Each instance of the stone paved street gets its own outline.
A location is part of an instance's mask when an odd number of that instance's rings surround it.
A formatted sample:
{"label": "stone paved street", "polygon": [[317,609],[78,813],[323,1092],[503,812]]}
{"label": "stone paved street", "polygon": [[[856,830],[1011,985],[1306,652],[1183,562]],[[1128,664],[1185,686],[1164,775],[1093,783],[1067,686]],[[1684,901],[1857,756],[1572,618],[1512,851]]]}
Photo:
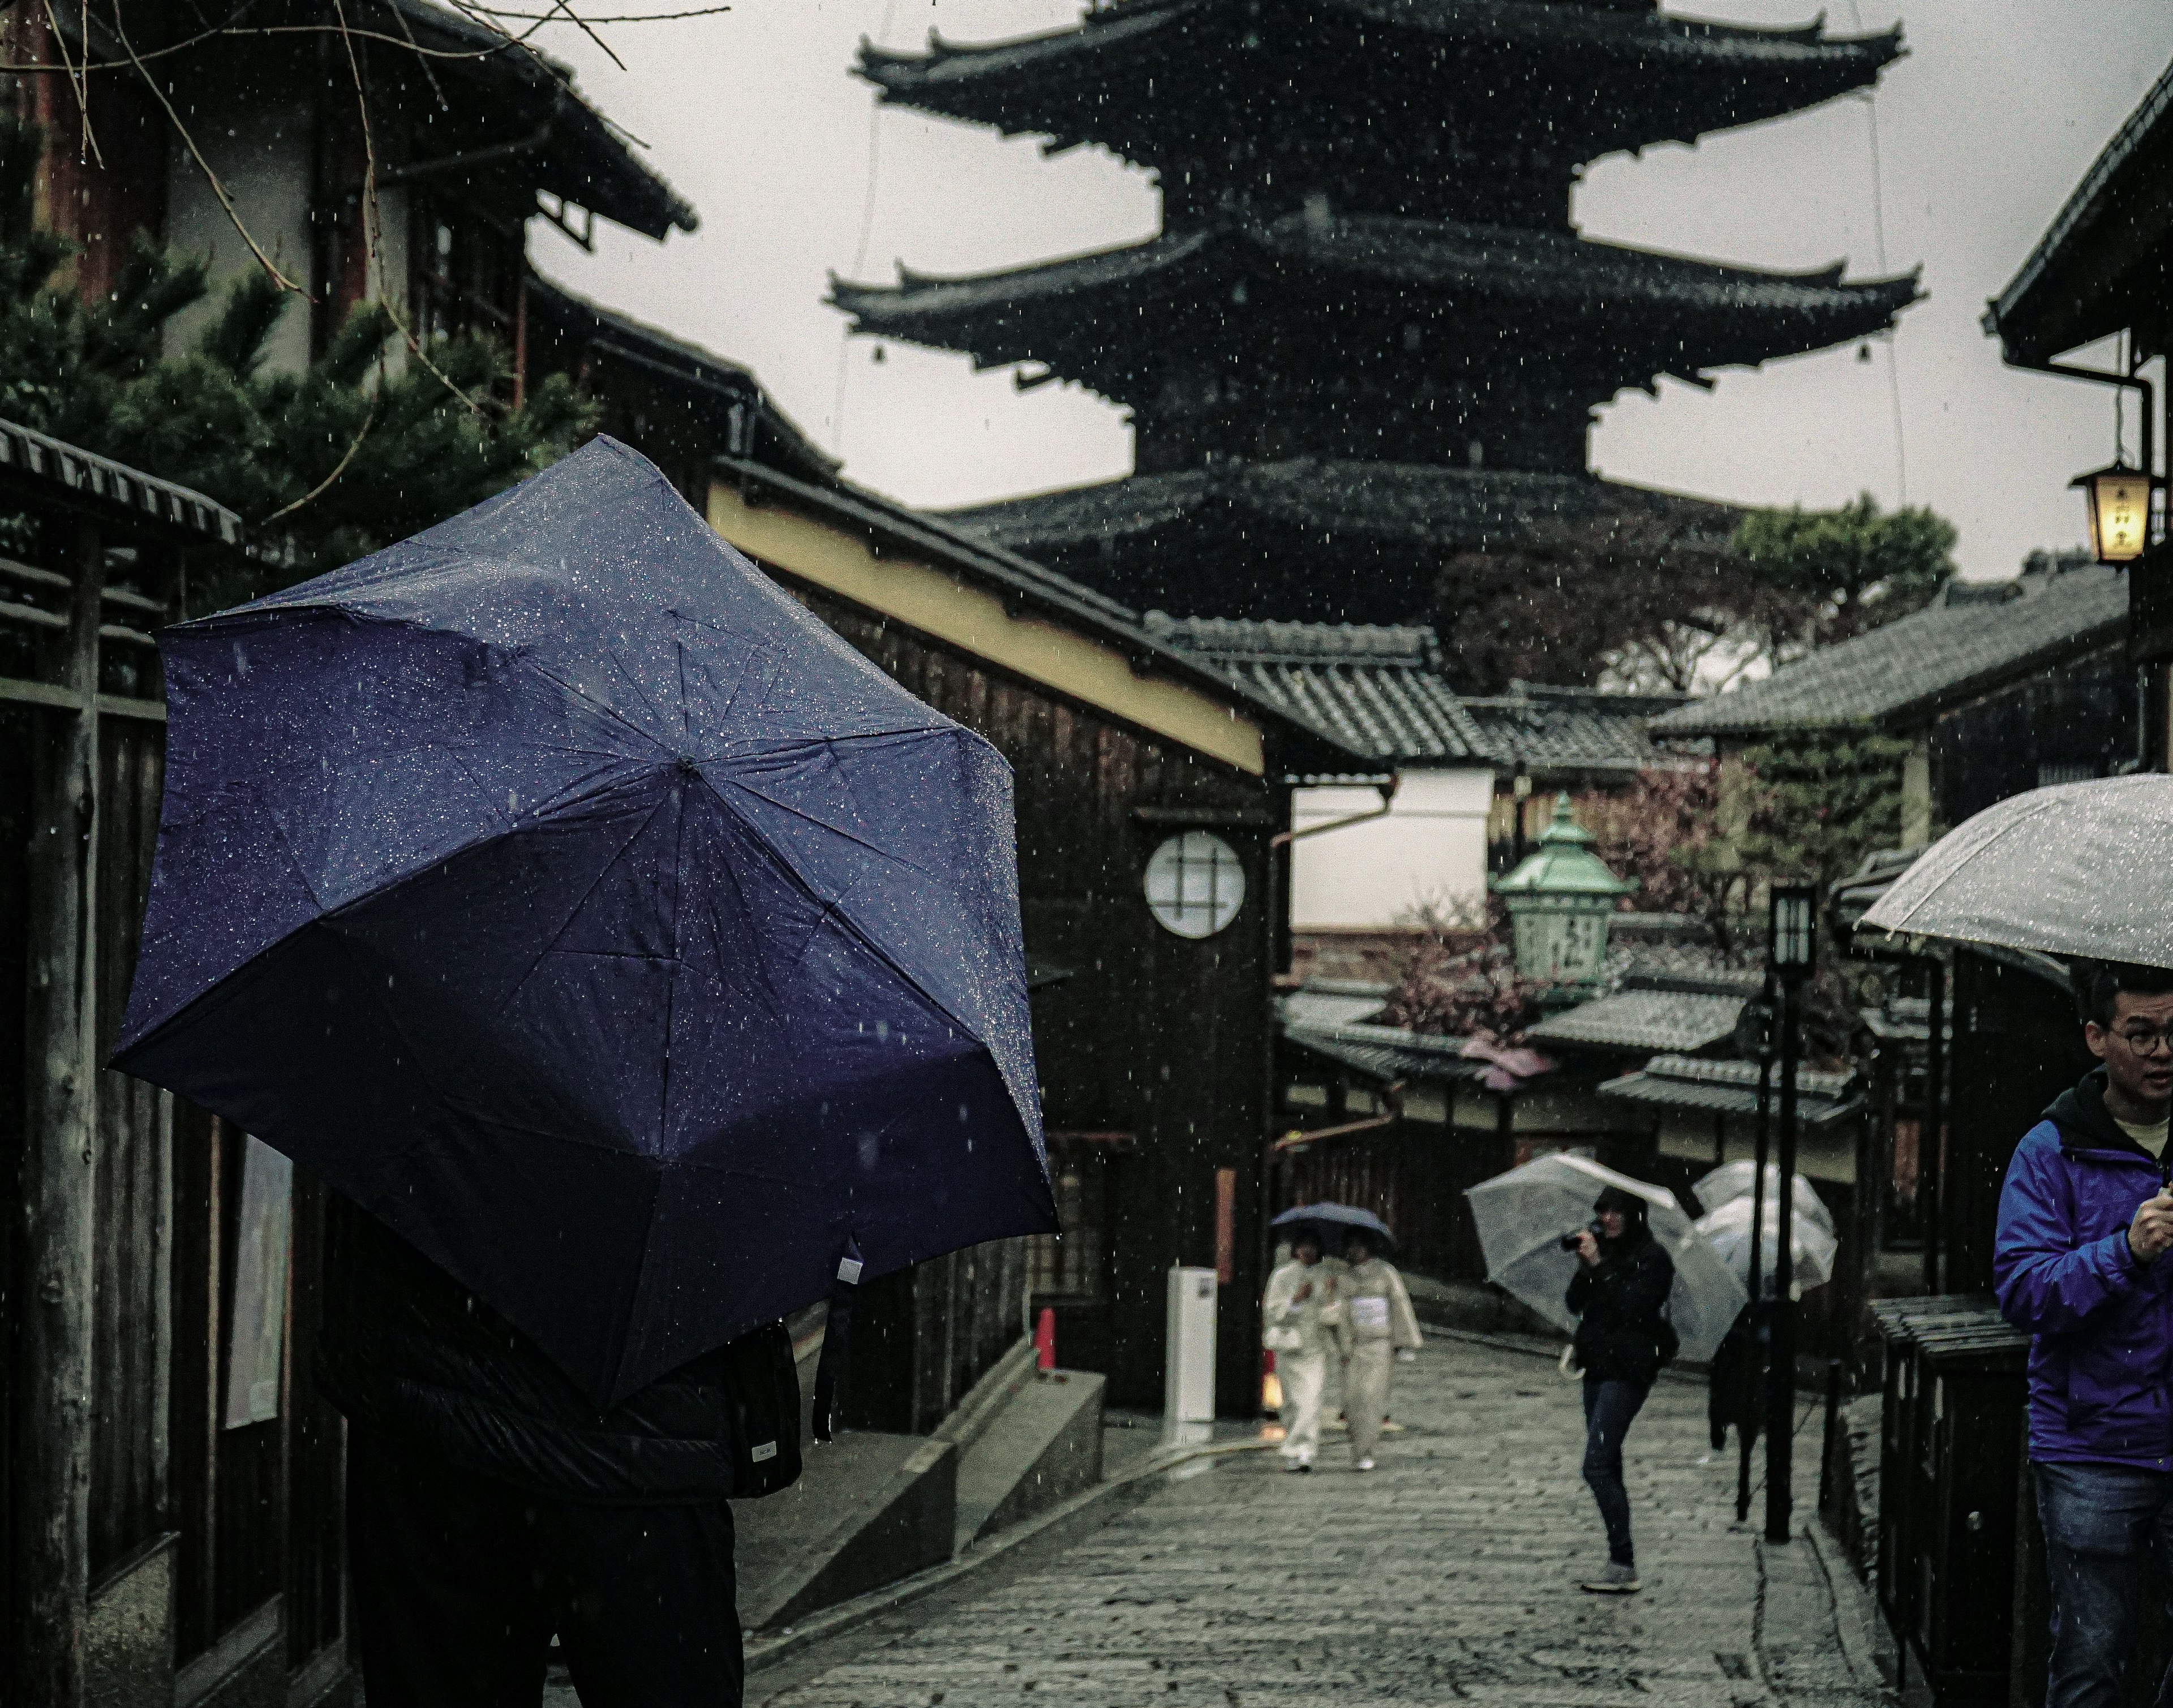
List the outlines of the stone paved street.
{"label": "stone paved street", "polygon": [[[1474,1701],[1535,1708],[1672,1704],[1694,1708],[1782,1702],[1864,1708],[1880,1700],[1860,1588],[1830,1583],[1821,1554],[1804,1540],[1775,1549],[1732,1529],[1733,1455],[1709,1452],[1700,1385],[1663,1381],[1631,1436],[1631,1480],[1645,1592],[1623,1600],[1582,1594],[1572,1576],[1604,1557],[1599,1518],[1576,1470],[1583,1434],[1576,1388],[1539,1357],[1469,1341],[1432,1338],[1417,1366],[1399,1367],[1394,1409],[1409,1430],[1384,1441],[1379,1472],[1355,1475],[1339,1438],[1310,1477],[1283,1474],[1272,1454],[1241,1453],[1154,1484],[1151,1493],[1060,1547],[1034,1545],[946,1591],[754,1677],[748,1700],[792,1708],[956,1708],[1054,1699],[1070,1708],[1383,1703]],[[1816,1417],[1799,1437],[1803,1493],[1814,1495]]]}

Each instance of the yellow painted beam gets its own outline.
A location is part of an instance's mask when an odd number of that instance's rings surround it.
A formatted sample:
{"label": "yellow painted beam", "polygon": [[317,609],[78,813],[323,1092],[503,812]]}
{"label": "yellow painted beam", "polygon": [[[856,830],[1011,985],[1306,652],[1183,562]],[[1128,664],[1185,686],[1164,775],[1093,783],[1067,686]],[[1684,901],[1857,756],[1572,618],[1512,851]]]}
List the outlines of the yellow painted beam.
{"label": "yellow painted beam", "polygon": [[1264,774],[1264,732],[1232,703],[1186,683],[1137,674],[1119,649],[1052,618],[1007,613],[997,595],[952,572],[904,557],[875,554],[861,537],[796,509],[788,498],[755,506],[724,481],[710,482],[707,519],[720,535],[750,558],[1100,710],[1254,775]]}

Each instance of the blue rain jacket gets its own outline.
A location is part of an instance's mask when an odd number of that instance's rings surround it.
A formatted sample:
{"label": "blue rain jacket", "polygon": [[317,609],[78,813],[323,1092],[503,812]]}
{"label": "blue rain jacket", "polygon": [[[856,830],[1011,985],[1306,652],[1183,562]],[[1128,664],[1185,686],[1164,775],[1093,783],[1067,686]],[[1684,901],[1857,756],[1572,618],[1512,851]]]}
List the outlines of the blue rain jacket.
{"label": "blue rain jacket", "polygon": [[2035,1461],[2109,1463],[2158,1470],[2173,1468],[2173,1259],[2138,1265],[2127,1245],[2126,1232],[2138,1205],[2158,1191],[2165,1177],[2161,1164],[2127,1138],[2103,1106],[2104,1070],[2099,1068],[2057,1099],[2020,1143],[2009,1167],[1999,1204],[1994,1262],[1996,1297],[2007,1320],[2035,1335],[2029,1366],[2030,1453]]}

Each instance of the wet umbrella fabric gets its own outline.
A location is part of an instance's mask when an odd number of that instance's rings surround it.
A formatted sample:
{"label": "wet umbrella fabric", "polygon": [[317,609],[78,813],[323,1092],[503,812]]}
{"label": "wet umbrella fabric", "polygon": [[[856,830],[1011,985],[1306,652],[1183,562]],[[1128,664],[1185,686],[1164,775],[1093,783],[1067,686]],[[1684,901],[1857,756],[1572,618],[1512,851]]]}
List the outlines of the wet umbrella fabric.
{"label": "wet umbrella fabric", "polygon": [[1926,851],[1866,913],[1858,929],[1976,942],[2048,953],[2173,967],[2173,867],[2163,853],[2173,821],[2173,777],[2151,773],[2043,788],[2013,796],[1972,816]]}
{"label": "wet umbrella fabric", "polygon": [[1395,1243],[1393,1233],[1378,1216],[1366,1210],[1331,1203],[1298,1205],[1272,1218],[1271,1226],[1293,1229],[1305,1226],[1317,1226],[1341,1237],[1355,1231],[1370,1235],[1383,1252],[1392,1251]]}
{"label": "wet umbrella fabric", "polygon": [[[1695,1225],[1701,1237],[1715,1250],[1747,1291],[1750,1283],[1755,1163],[1739,1160],[1710,1172],[1691,1188],[1706,1213]],[[1793,1177],[1791,1266],[1793,1294],[1830,1282],[1839,1243],[1832,1217],[1809,1181],[1799,1172]],[[1771,1297],[1777,1269],[1776,1231],[1780,1211],[1777,1171],[1768,1169],[1764,1200],[1757,1215],[1761,1269],[1766,1276],[1766,1294]]]}
{"label": "wet umbrella fabric", "polygon": [[523,1328],[602,1406],[753,1326],[825,1296],[849,1240],[872,1277],[974,1242],[1053,1228],[1028,1029],[1009,768],[988,744],[905,693],[709,531],[645,459],[602,439],[543,474],[421,536],[285,593],[169,630],[161,639],[170,717],[164,815],[139,965],[115,1065],[191,1098],[318,1172]]}
{"label": "wet umbrella fabric", "polygon": [[1541,1157],[1467,1190],[1487,1268],[1487,1277],[1566,1332],[1574,1330],[1577,1322],[1564,1297],[1580,1260],[1574,1252],[1561,1249],[1561,1239],[1590,1224],[1595,1199],[1610,1185],[1647,1199],[1648,1228],[1674,1264],[1674,1280],[1668,1311],[1685,1360],[1708,1361],[1748,1300],[1746,1290],[1696,1231],[1689,1217],[1667,1189],[1620,1174],[1586,1158],[1560,1152]]}

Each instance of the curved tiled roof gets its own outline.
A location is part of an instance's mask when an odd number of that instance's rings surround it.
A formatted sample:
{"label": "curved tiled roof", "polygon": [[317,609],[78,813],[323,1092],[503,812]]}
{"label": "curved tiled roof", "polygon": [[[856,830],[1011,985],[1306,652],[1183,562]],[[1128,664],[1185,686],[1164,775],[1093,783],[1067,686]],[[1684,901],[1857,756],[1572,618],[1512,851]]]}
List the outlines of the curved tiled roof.
{"label": "curved tiled roof", "polygon": [[1177,619],[1153,611],[1145,617],[1148,633],[1203,661],[1304,722],[1327,731],[1353,750],[1394,762],[1486,760],[1479,731],[1435,666],[1437,656],[1432,631],[1422,628],[1243,621],[1216,618]]}
{"label": "curved tiled roof", "polygon": [[1633,773],[1677,762],[1677,758],[1656,748],[1647,731],[1652,720],[1686,703],[1683,696],[1616,694],[1599,690],[1516,682],[1508,696],[1464,698],[1464,708],[1480,732],[1486,749],[1505,765],[1541,778],[1557,771]]}
{"label": "curved tiled roof", "polygon": [[244,543],[245,525],[235,513],[202,493],[11,421],[0,419],[0,475],[78,505],[133,520],[157,531],[238,548]]}
{"label": "curved tiled roof", "polygon": [[1535,1043],[1675,1053],[1696,1052],[1732,1037],[1745,998],[1740,994],[1640,989],[1601,997],[1552,1016],[1531,1029],[1529,1036]]}
{"label": "curved tiled roof", "polygon": [[1662,737],[1750,735],[1777,729],[1855,722],[1898,723],[1928,717],[1942,706],[2119,638],[2129,614],[2127,579],[2117,569],[2087,563],[2025,575],[1993,588],[1951,582],[1939,602],[1847,641],[1823,648],[1755,682],[1688,704],[1655,720],[1653,733]]}
{"label": "curved tiled roof", "polygon": [[1378,79],[1407,78],[1433,98],[1421,120],[1446,113],[1442,57],[1515,67],[1523,76],[1486,80],[1462,95],[1463,105],[1499,92],[1495,111],[1540,116],[1550,133],[1596,151],[1695,134],[1794,111],[1869,84],[1901,52],[1899,30],[1855,39],[1826,39],[1820,26],[1772,30],[1708,23],[1647,9],[1526,0],[1309,0],[1303,5],[1263,5],[1260,0],[1121,0],[1094,8],[1079,27],[969,47],[931,36],[927,53],[899,53],[863,44],[858,70],[891,100],[1004,129],[1137,148],[1129,129],[1153,111],[1154,73],[1168,105],[1170,81],[1189,74],[1194,89],[1231,84],[1257,62],[1260,82],[1291,84],[1286,73],[1339,47],[1365,53]]}
{"label": "curved tiled roof", "polygon": [[1646,510],[1678,522],[1708,522],[1716,544],[1725,541],[1739,519],[1737,511],[1719,504],[1579,474],[1551,474],[1417,464],[1299,458],[1145,474],[943,513],[945,520],[964,532],[1026,553],[1141,536],[1205,515],[1287,525],[1321,535],[1358,535],[1450,549],[1469,548],[1551,521],[1574,521],[1620,511]]}
{"label": "curved tiled roof", "polygon": [[[1601,1095],[1689,1113],[1729,1114],[1755,1114],[1761,1068],[1754,1062],[1701,1059],[1662,1053],[1647,1062],[1642,1070],[1606,1081],[1598,1088]],[[1856,1116],[1865,1108],[1863,1101],[1853,1095],[1851,1075],[1806,1070],[1798,1070],[1798,1118],[1805,1127],[1817,1128]],[[1771,1094],[1777,1101],[1777,1075]]]}
{"label": "curved tiled roof", "polygon": [[[905,272],[894,288],[833,281],[831,301],[855,318],[855,330],[970,351],[984,364],[1042,359],[1070,372],[1081,355],[1108,352],[1140,337],[1138,309],[1150,300],[1221,302],[1245,279],[1283,294],[1332,296],[1345,315],[1354,284],[1382,292],[1399,331],[1421,299],[1541,319],[1554,330],[1585,319],[1621,347],[1628,327],[1638,328],[1639,351],[1623,351],[1624,365],[1688,374],[1708,366],[1753,363],[1883,331],[1918,296],[1916,275],[1843,283],[1840,265],[1797,274],[1732,267],[1585,240],[1570,232],[1366,215],[1339,217],[1324,225],[1296,215],[1161,234],[1146,242],[1015,269],[948,277]],[[1712,318],[1693,349],[1666,318],[1671,314]],[[1660,316],[1653,325],[1623,316]]]}

